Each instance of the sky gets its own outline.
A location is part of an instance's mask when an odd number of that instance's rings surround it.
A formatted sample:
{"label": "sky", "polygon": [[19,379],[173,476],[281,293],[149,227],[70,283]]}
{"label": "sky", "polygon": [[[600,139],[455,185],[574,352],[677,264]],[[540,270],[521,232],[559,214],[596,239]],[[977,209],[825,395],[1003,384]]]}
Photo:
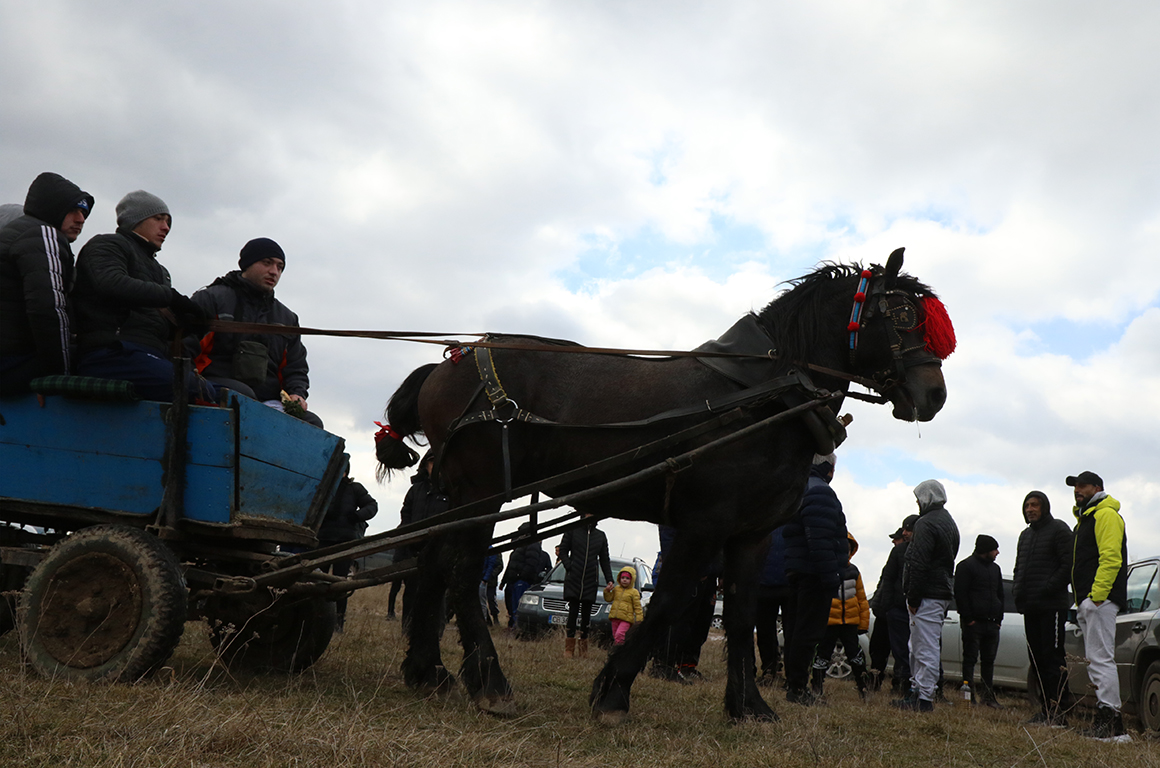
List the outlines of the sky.
{"label": "sky", "polygon": [[[115,228],[114,205],[128,191],[144,188],[167,201],[175,223],[160,255],[179,291],[189,294],[236,266],[238,250],[251,237],[272,237],[285,248],[288,266],[276,293],[309,327],[530,333],[604,346],[688,349],[715,337],[823,260],[882,263],[893,248],[906,247],[906,270],[935,288],[955,321],[959,347],[944,365],[949,401],[934,421],[919,426],[893,420],[888,408],[858,402],[833,483],[861,549],[857,561],[871,590],[889,549],[888,535],[914,507],[912,487],[931,477],[944,482],[967,555],[980,532],[1000,540],[1000,566],[1010,576],[1026,492],[1046,491],[1056,515],[1070,520],[1069,474],[1095,470],[1123,505],[1131,559],[1160,552],[1160,280],[1151,279],[1160,242],[1160,6],[1142,2],[838,2],[593,0],[585,3],[340,0],[328,3],[0,0],[0,203],[20,202],[40,171],[57,171],[96,196],[97,205],[78,243]],[[395,342],[308,337],[312,408],[348,443],[354,473],[381,502],[372,532],[396,525],[407,479],[374,485],[373,422],[407,372],[440,356],[439,348]],[[614,555],[655,557],[655,527],[605,522]]]}

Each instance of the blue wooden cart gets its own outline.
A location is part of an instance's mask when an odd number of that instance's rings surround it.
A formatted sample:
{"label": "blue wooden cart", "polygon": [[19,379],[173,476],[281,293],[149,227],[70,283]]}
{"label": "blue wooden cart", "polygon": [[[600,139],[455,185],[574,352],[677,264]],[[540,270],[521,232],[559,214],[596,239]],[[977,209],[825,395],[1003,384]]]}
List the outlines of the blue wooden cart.
{"label": "blue wooden cart", "polygon": [[[180,639],[187,618],[206,618],[214,645],[231,662],[257,668],[300,670],[323,654],[334,628],[333,595],[345,587],[316,568],[270,579],[290,552],[310,549],[346,467],[343,439],[251,400],[234,396],[223,406],[194,406],[134,400],[99,401],[43,392],[78,390],[74,377],[38,384],[42,393],[0,400],[0,577],[9,599],[0,604],[0,631],[19,626],[25,657],[45,675],[92,679],[135,679],[164,663]],[[262,589],[253,579],[266,574]]]}

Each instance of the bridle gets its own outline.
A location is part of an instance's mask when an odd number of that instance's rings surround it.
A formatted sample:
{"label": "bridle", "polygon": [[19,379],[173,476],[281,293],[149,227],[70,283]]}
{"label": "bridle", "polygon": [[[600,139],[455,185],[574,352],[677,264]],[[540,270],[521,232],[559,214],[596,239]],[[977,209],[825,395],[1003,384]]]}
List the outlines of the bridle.
{"label": "bridle", "polygon": [[[920,311],[911,294],[893,287],[897,274],[892,275],[876,266],[861,272],[847,329],[849,333],[849,358],[851,367],[856,369],[860,352],[858,335],[876,315],[882,315],[891,352],[892,365],[872,372],[866,381],[871,382],[870,387],[883,394],[901,385],[905,378],[907,368],[931,363],[941,365],[941,358],[930,351],[924,337],[914,333],[920,326]],[[913,354],[924,350],[922,355]]]}

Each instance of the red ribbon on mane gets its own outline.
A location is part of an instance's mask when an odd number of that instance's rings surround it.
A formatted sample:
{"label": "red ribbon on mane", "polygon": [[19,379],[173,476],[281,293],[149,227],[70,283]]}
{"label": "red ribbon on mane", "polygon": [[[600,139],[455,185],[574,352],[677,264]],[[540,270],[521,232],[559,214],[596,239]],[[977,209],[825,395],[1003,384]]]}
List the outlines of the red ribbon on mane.
{"label": "red ribbon on mane", "polygon": [[385,424],[375,421],[374,424],[380,427],[379,431],[375,434],[374,438],[377,445],[384,437],[389,437],[397,441],[402,442],[403,438],[394,430],[393,430],[389,424]]}

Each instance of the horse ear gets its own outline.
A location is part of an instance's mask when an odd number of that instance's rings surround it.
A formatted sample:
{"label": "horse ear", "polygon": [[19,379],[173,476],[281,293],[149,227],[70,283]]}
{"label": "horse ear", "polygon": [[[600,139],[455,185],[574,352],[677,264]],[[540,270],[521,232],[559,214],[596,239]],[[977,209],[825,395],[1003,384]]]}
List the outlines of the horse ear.
{"label": "horse ear", "polygon": [[893,289],[903,263],[903,256],[905,248],[898,248],[889,255],[884,271],[884,276],[886,279],[886,286],[887,290]]}

